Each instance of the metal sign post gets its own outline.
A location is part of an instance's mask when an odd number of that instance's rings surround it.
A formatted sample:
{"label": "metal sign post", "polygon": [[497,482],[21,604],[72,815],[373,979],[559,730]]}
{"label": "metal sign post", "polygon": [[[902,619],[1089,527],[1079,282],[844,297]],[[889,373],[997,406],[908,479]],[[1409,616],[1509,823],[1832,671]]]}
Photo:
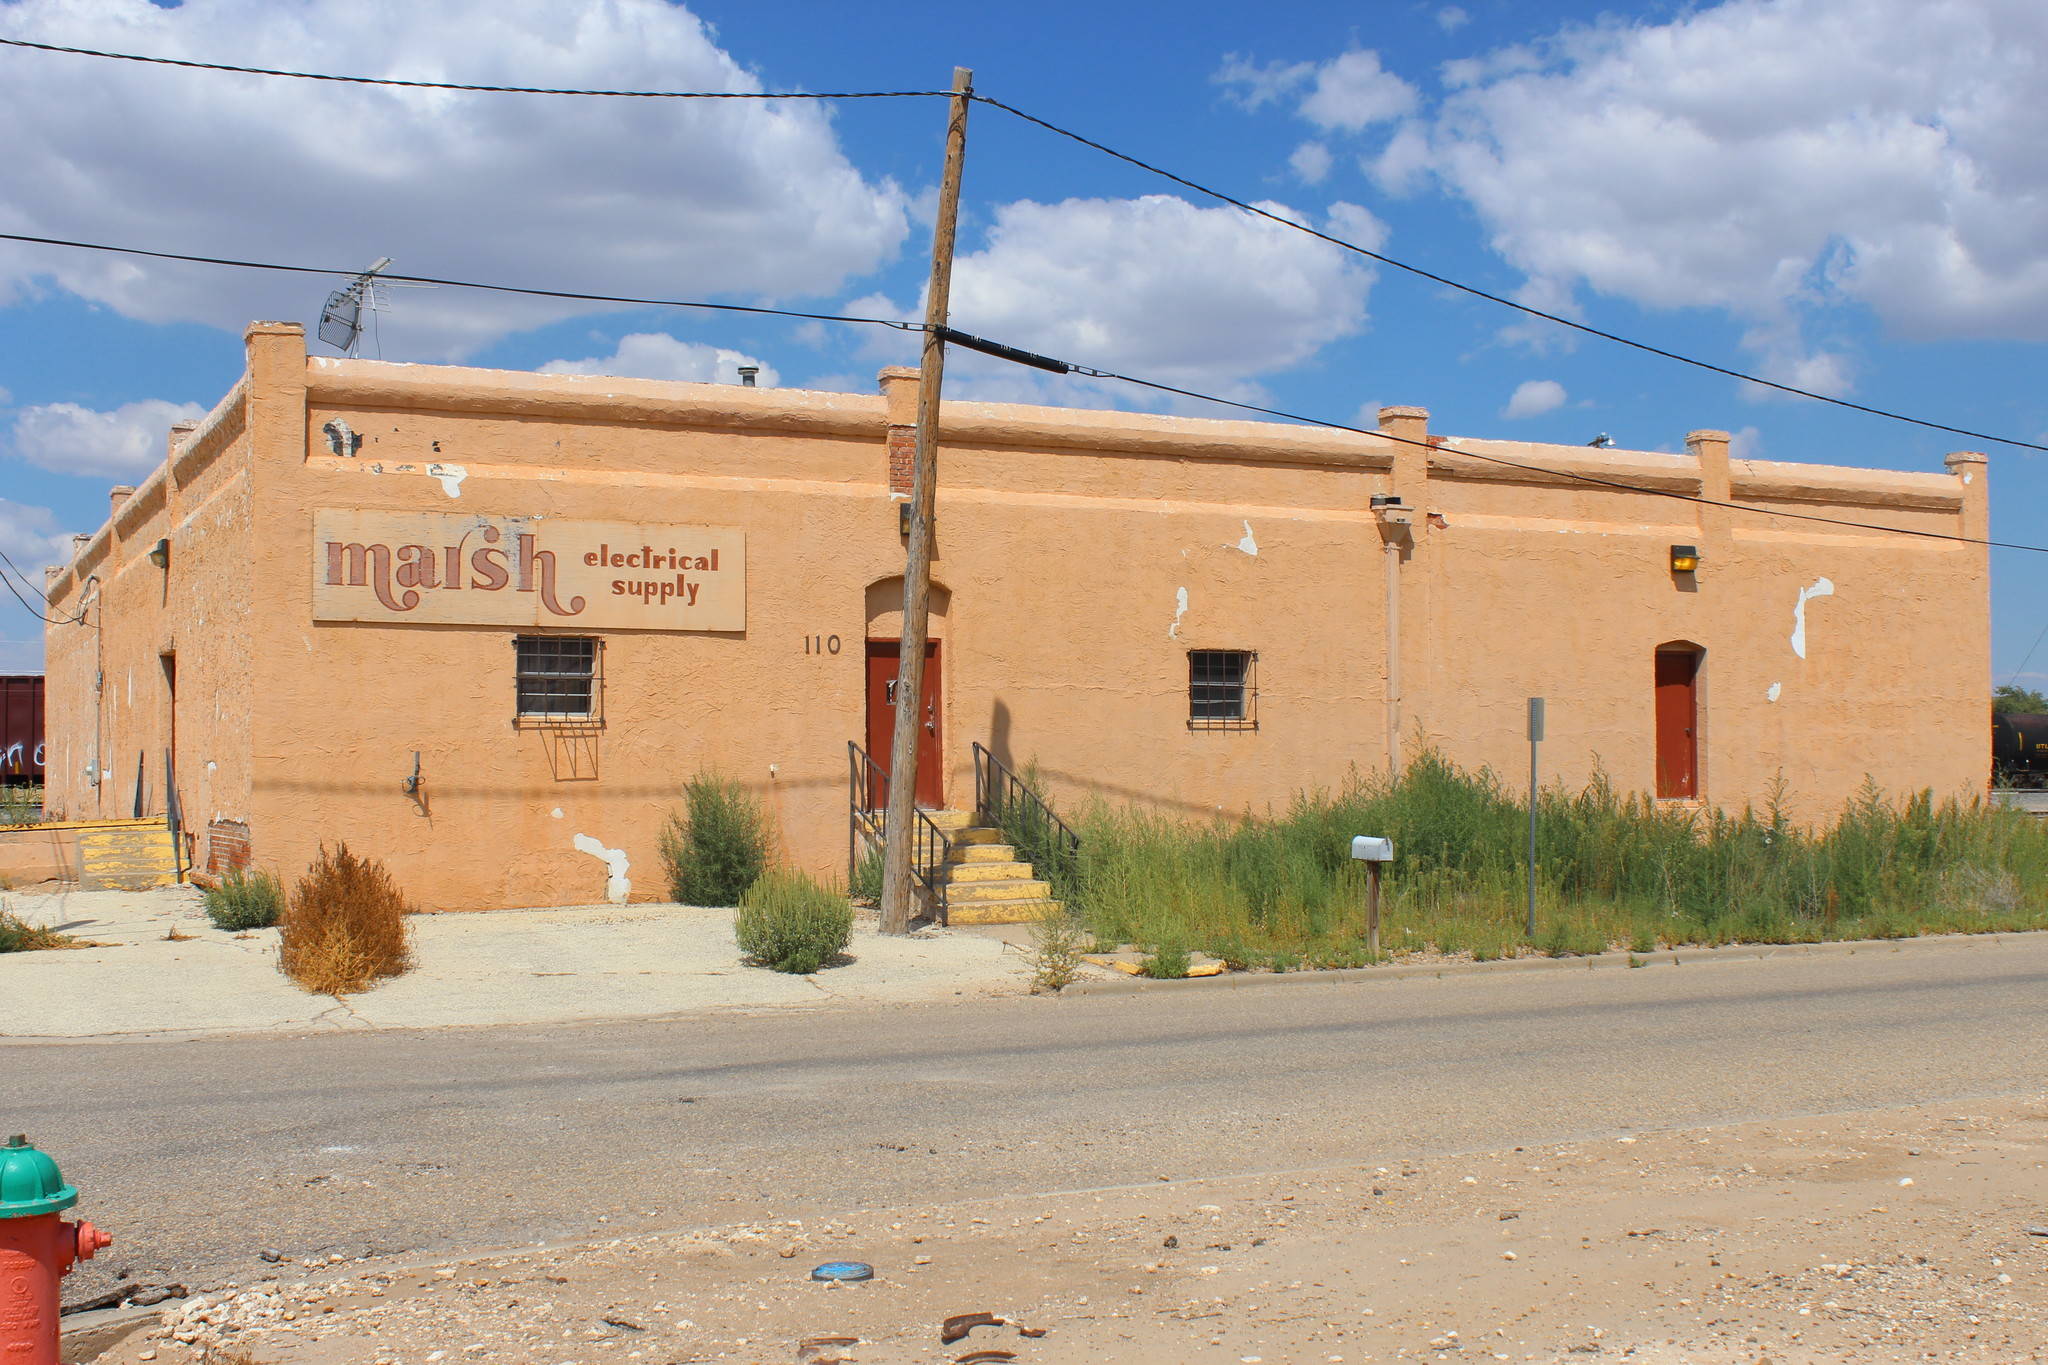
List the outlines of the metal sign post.
{"label": "metal sign post", "polygon": [[1544,739],[1545,721],[1545,699],[1531,696],[1528,700],[1527,726],[1530,749],[1529,813],[1527,854],[1528,899],[1527,904],[1527,936],[1533,940],[1536,934],[1537,872],[1537,844],[1538,745]]}
{"label": "metal sign post", "polygon": [[1367,899],[1367,928],[1369,953],[1377,959],[1380,949],[1380,921],[1382,868],[1392,857],[1391,840],[1368,836],[1357,836],[1352,840],[1351,855],[1352,859],[1366,862],[1369,876]]}

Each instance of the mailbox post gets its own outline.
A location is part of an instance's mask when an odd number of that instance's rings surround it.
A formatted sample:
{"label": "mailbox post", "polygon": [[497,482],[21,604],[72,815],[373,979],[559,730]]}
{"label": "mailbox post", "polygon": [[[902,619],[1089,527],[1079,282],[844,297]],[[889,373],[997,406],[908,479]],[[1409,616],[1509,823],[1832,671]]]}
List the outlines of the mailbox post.
{"label": "mailbox post", "polygon": [[1367,863],[1369,877],[1367,905],[1368,950],[1376,958],[1380,950],[1380,920],[1382,869],[1392,858],[1391,839],[1367,836],[1357,836],[1352,840],[1351,858]]}

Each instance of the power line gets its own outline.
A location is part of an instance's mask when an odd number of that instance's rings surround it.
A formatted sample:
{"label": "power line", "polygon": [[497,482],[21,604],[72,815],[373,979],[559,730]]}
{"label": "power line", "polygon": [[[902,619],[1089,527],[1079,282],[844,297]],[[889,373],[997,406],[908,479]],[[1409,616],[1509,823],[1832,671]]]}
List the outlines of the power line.
{"label": "power line", "polygon": [[941,329],[941,339],[966,348],[1054,373],[1112,380],[1322,428],[1349,432],[1433,451],[1446,451],[1498,465],[1608,488],[1767,516],[1962,543],[2048,554],[2048,547],[2005,542],[1761,508],[1619,481],[1488,455],[1462,447],[1444,446],[1223,397],[1124,374],[1088,367],[1020,350],[949,328]]}
{"label": "power line", "polygon": [[[1971,439],[2048,453],[2048,445],[1963,428],[1814,392],[1656,346],[1540,309],[1406,262],[1295,221],[1121,151],[987,95],[975,93],[971,99],[1213,199],[1401,271],[1556,325],[1679,363],[1813,401]],[[950,97],[950,91],[774,92],[703,92],[533,87],[379,78],[263,68],[122,53],[0,38],[0,45],[56,53],[221,72],[362,85],[479,92],[631,98],[724,99],[840,99]],[[555,297],[632,302],[578,294],[551,294]]]}
{"label": "power line", "polygon": [[949,96],[948,91],[869,91],[824,93],[782,92],[672,91],[533,87],[365,77],[245,66],[79,48],[0,37],[0,45],[56,53],[201,70],[347,84],[476,92],[658,99],[728,99],[751,100],[808,99],[820,100]]}
{"label": "power line", "polygon": [[[423,284],[578,301],[615,303],[628,305],[686,308],[869,325],[914,332],[923,330],[921,324],[746,305],[597,294],[533,288],[387,272],[379,272],[378,280]],[[352,277],[362,274],[360,268],[325,268],[221,258],[0,232],[0,240],[229,267],[289,273]]]}
{"label": "power line", "polygon": [[0,549],[0,564],[4,564],[6,570],[0,570],[0,583],[4,583],[10,593],[31,613],[48,624],[82,624],[83,616],[53,618],[29,601],[15,585],[14,578],[19,577],[25,586],[48,606],[47,596],[36,589],[28,579],[4,551]]}
{"label": "power line", "polygon": [[[941,339],[1002,359],[1055,373],[1107,379],[1331,430],[1340,430],[1435,450],[1444,448],[1384,433],[1043,356],[946,327]],[[1772,511],[1521,462],[1459,448],[1457,452],[1481,461],[1615,489],[1770,516],[1999,548],[2048,553],[2048,547],[2011,543],[1782,511]],[[434,277],[387,274],[379,278],[551,298],[726,311],[880,326],[916,334],[926,330],[924,324],[737,305],[589,294],[450,280]],[[0,239],[240,268],[310,274],[353,276],[361,271],[253,262],[0,233]]]}
{"label": "power line", "polygon": [[1867,414],[1973,439],[2038,451],[2048,451],[2048,445],[1985,433],[1824,395],[1658,347],[1533,307],[1400,260],[1308,226],[1192,180],[980,93],[970,97],[1046,130],[1226,204],[1407,273],[1548,322],[1676,362],[1799,397]]}

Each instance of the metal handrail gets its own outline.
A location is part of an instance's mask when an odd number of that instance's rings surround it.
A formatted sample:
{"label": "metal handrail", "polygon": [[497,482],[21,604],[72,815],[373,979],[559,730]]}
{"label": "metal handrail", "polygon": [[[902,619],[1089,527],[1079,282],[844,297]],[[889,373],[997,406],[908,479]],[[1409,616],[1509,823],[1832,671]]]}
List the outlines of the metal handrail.
{"label": "metal handrail", "polygon": [[1078,867],[1079,836],[1040,796],[996,756],[977,741],[972,744],[976,785],[976,823],[1013,831],[1013,842],[1023,843],[1035,864],[1049,857],[1049,864],[1034,869],[1059,889],[1069,890]]}
{"label": "metal handrail", "polygon": [[[874,848],[886,846],[886,808],[890,775],[855,741],[849,741],[849,781],[848,884],[855,879],[861,846]],[[948,883],[945,870],[949,863],[953,840],[922,809],[914,808],[914,840],[910,871],[923,888],[925,901],[941,924],[949,923]],[[870,808],[867,797],[878,783],[882,799],[880,808]]]}

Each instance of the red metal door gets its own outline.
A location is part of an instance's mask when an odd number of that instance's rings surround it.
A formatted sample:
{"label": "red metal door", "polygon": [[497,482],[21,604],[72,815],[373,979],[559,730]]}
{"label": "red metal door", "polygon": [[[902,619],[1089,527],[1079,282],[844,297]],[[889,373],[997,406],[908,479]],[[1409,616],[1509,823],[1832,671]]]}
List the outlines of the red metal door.
{"label": "red metal door", "polygon": [[1696,689],[1699,655],[1691,651],[1659,650],[1655,656],[1656,796],[1667,799],[1694,799],[1698,793],[1697,766],[1697,700]]}
{"label": "red metal door", "polygon": [[[886,770],[890,763],[895,729],[895,696],[902,644],[895,640],[868,640],[867,645],[867,749],[874,762]],[[940,642],[928,640],[922,683],[922,707],[925,729],[920,741],[915,790],[917,804],[930,810],[943,807]],[[884,782],[871,774],[869,809],[881,809],[887,804]]]}

